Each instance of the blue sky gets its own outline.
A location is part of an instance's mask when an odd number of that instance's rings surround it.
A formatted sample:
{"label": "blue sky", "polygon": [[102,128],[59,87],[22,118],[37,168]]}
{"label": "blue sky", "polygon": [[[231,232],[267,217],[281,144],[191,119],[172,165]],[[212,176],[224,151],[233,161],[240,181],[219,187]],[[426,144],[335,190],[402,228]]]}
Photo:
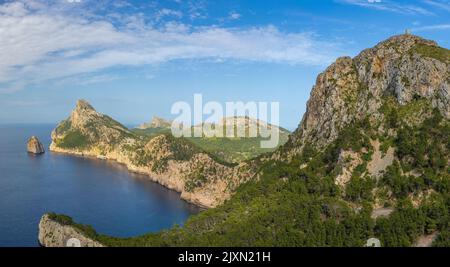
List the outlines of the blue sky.
{"label": "blue sky", "polygon": [[91,102],[100,112],[108,114],[126,124],[136,124],[149,120],[154,115],[171,118],[170,109],[173,103],[181,100],[192,102],[194,93],[202,93],[206,101],[280,101],[281,126],[295,130],[305,110],[305,105],[317,75],[339,56],[354,56],[365,48],[371,47],[380,41],[409,29],[415,34],[437,41],[441,46],[450,47],[450,0],[395,1],[391,0],[330,0],[326,1],[300,0],[283,1],[243,0],[187,1],[179,0],[156,1],[62,0],[47,1],[31,0],[27,1],[0,1],[0,123],[55,123],[68,116],[77,99],[84,98]]}

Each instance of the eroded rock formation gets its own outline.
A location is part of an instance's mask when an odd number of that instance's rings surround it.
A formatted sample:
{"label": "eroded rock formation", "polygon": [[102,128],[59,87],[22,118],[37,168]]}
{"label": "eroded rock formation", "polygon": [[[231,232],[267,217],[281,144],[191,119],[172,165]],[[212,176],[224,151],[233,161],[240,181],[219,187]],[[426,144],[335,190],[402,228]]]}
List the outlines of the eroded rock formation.
{"label": "eroded rock formation", "polygon": [[30,153],[37,154],[41,154],[45,152],[44,146],[42,144],[36,136],[33,136],[28,140],[27,145],[27,151]]}

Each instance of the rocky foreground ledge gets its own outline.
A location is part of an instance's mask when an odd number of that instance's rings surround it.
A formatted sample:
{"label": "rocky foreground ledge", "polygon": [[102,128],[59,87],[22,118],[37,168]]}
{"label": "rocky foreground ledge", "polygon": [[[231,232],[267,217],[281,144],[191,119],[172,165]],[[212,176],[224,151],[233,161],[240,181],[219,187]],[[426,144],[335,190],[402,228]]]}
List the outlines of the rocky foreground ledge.
{"label": "rocky foreground ledge", "polygon": [[70,218],[69,222],[59,215],[51,214],[44,214],[41,219],[39,225],[39,242],[41,246],[48,247],[105,247],[102,244],[90,238],[74,225]]}

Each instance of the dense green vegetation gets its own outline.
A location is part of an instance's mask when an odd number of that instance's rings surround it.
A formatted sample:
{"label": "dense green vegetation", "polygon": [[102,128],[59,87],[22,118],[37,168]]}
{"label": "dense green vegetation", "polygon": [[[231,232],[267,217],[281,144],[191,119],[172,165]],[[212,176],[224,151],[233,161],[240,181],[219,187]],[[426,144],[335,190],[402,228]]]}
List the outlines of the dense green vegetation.
{"label": "dense green vegetation", "polygon": [[[260,178],[240,186],[234,196],[219,207],[207,210],[189,219],[183,227],[175,226],[169,230],[131,238],[116,238],[96,233],[91,227],[75,223],[71,218],[63,215],[50,214],[51,218],[65,225],[73,225],[92,238],[110,246],[363,246],[370,237],[378,237],[384,246],[411,246],[420,236],[438,233],[434,246],[450,246],[450,167],[448,163],[450,148],[450,124],[438,111],[431,108],[428,100],[417,97],[410,104],[401,106],[391,99],[387,99],[381,110],[385,118],[374,124],[367,118],[341,129],[338,138],[322,150],[315,149],[313,144],[304,144],[302,152],[288,162],[269,160],[260,155],[254,162]],[[204,152],[225,164],[224,155],[240,149],[249,150],[254,144],[247,142],[248,146],[238,144],[243,140],[223,139],[219,141],[214,139],[176,138],[167,133],[166,137],[174,154],[167,158],[159,159],[153,166],[154,170],[164,169],[168,159],[189,160],[195,153]],[[375,151],[369,142],[376,139],[381,141],[381,151],[386,153],[389,147],[395,147],[395,160],[378,179],[367,174],[367,165]],[[363,162],[353,170],[350,180],[345,188],[335,185],[335,179],[342,169],[342,150],[358,152]],[[88,143],[81,133],[69,130],[61,144],[78,148]],[[373,204],[377,199],[395,211],[387,217],[372,218]],[[192,174],[186,186],[189,191],[207,182],[202,169]],[[135,137],[143,137],[143,144],[161,133],[160,129],[153,132],[134,131]],[[137,153],[139,161],[145,164],[152,160],[151,155]],[[295,145],[289,142],[278,151],[282,154]],[[221,146],[226,146],[225,152],[217,154]],[[130,147],[133,152],[143,148],[142,148]],[[379,132],[380,124],[384,130]],[[420,205],[414,203],[420,199]]]}
{"label": "dense green vegetation", "polygon": [[[436,231],[443,231],[443,233],[448,233],[449,229],[449,222],[450,218],[449,209],[450,205],[449,200],[450,191],[445,194],[439,196],[435,195],[435,197],[424,203],[418,208],[414,208],[410,202],[406,199],[399,201],[395,211],[387,218],[378,218],[374,230],[376,236],[380,238],[385,246],[399,246],[403,247],[413,245],[419,236],[426,234],[430,234]],[[438,241],[435,245],[439,245]]]}
{"label": "dense green vegetation", "polygon": [[448,221],[447,220],[446,224],[441,231],[437,238],[433,244],[433,246],[438,247],[450,247],[450,222]]}
{"label": "dense green vegetation", "polygon": [[58,139],[57,145],[62,148],[67,149],[80,148],[84,148],[89,147],[90,143],[87,137],[84,135],[78,130],[69,130],[65,135],[63,139],[59,140]]}
{"label": "dense green vegetation", "polygon": [[427,107],[426,101],[422,99],[418,99],[407,106],[399,107],[392,106],[386,109],[385,114],[388,126],[396,130],[396,135],[393,139],[393,144],[396,148],[396,155],[399,161],[395,161],[393,165],[389,166],[380,184],[387,186],[397,198],[405,197],[416,192],[421,192],[425,190],[432,190],[444,194],[450,190],[450,167],[448,163],[450,151],[450,123],[444,119],[437,109],[432,110],[430,116],[418,124],[405,123],[410,120],[406,118],[407,114],[414,114]]}
{"label": "dense green vegetation", "polygon": [[96,238],[98,235],[92,226],[88,225],[79,224],[75,223],[71,217],[66,215],[59,214],[53,213],[48,213],[49,219],[57,222],[63,225],[70,225],[75,227],[80,230],[87,236],[91,238]]}
{"label": "dense green vegetation", "polygon": [[423,56],[436,59],[443,62],[450,62],[450,50],[441,47],[433,46],[422,44],[416,44],[411,50]]}
{"label": "dense green vegetation", "polygon": [[[208,152],[215,155],[217,157],[230,162],[237,162],[247,160],[258,156],[264,153],[272,152],[278,148],[269,149],[265,148],[261,148],[261,141],[265,139],[259,137],[251,138],[205,138],[207,137],[199,138],[193,138],[195,137],[187,139],[199,147]],[[281,136],[280,145],[283,145],[287,140],[287,135]]]}
{"label": "dense green vegetation", "polygon": [[162,134],[168,134],[171,132],[169,128],[154,128],[140,129],[136,128],[131,130],[134,133],[138,135],[147,137],[151,138]]}
{"label": "dense green vegetation", "polygon": [[[287,142],[288,138],[288,131],[283,129],[280,133],[280,141],[277,148],[269,149],[261,148],[261,141],[266,139],[260,137],[230,138],[221,138],[213,137],[209,138],[205,137],[200,137],[184,138],[203,151],[211,155],[216,159],[222,162],[227,162],[234,163],[251,159],[265,153],[272,152]],[[170,135],[170,129],[166,128],[149,128],[147,129],[132,129],[133,133],[147,138],[151,138],[163,134]]]}
{"label": "dense green vegetation", "polygon": [[[366,119],[342,130],[340,136],[323,151],[317,151],[310,146],[305,146],[304,152],[290,162],[265,161],[260,167],[261,178],[257,181],[251,181],[241,186],[233,197],[223,205],[217,208],[204,211],[188,220],[184,227],[175,226],[170,230],[126,239],[107,236],[91,232],[91,228],[75,224],[79,229],[86,229],[89,236],[109,246],[363,246],[369,237],[378,237],[384,246],[411,246],[420,236],[438,232],[438,237],[434,246],[449,246],[450,226],[450,169],[440,159],[448,159],[449,123],[438,113],[434,112],[430,118],[410,129],[406,137],[402,131],[404,125],[399,114],[386,116],[387,123],[399,130],[398,134],[391,143],[396,146],[399,159],[390,167],[382,178],[378,181],[365,174],[366,165],[373,152],[369,140],[371,133],[370,124]],[[356,168],[345,192],[333,182],[339,170],[338,160],[341,149],[350,149],[354,151],[366,151],[363,155],[364,163]],[[391,191],[395,200],[395,211],[388,217],[372,218],[373,188],[382,187]],[[409,194],[416,194],[432,188],[428,197],[415,209]],[[422,170],[424,174],[418,177],[404,174],[403,165]],[[389,120],[389,116],[395,116],[400,124]],[[203,182],[200,176],[192,182],[199,183]],[[421,160],[417,153],[421,153],[425,158]],[[393,108],[390,112],[398,112]]]}

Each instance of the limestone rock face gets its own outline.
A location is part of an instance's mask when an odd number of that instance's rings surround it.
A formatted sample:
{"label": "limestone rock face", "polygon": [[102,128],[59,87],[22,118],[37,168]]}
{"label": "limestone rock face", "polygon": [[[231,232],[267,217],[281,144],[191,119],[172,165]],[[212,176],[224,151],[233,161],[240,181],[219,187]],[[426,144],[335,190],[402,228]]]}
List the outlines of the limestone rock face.
{"label": "limestone rock face", "polygon": [[[65,136],[69,133],[72,141],[65,145],[67,146],[72,147],[84,147],[93,142],[101,143],[102,145],[107,146],[117,142],[123,138],[131,135],[131,132],[125,127],[108,116],[98,113],[86,100],[78,100],[76,106],[69,118],[59,124],[57,128],[52,133],[52,140],[58,140]],[[54,145],[54,141],[50,148]]]}
{"label": "limestone rock face", "polygon": [[102,244],[88,237],[75,227],[70,225],[64,225],[58,221],[52,220],[48,214],[42,215],[39,225],[39,241],[41,246],[48,247],[68,247],[72,246],[83,247],[103,247]]}
{"label": "limestone rock face", "polygon": [[27,145],[27,151],[30,153],[37,154],[41,154],[45,152],[44,146],[42,144],[36,136],[33,136],[28,140]]}
{"label": "limestone rock face", "polygon": [[381,107],[386,96],[392,96],[401,105],[405,105],[418,98],[425,98],[430,100],[433,106],[439,110],[444,117],[450,119],[450,51],[440,47],[435,43],[409,34],[395,36],[377,45],[373,48],[367,49],[354,58],[346,57],[340,58],[323,72],[318,77],[307,105],[307,110],[298,128],[292,136],[293,147],[302,147],[306,142],[320,148],[325,146],[336,139],[340,130],[350,124],[368,116],[372,121],[382,119]]}

